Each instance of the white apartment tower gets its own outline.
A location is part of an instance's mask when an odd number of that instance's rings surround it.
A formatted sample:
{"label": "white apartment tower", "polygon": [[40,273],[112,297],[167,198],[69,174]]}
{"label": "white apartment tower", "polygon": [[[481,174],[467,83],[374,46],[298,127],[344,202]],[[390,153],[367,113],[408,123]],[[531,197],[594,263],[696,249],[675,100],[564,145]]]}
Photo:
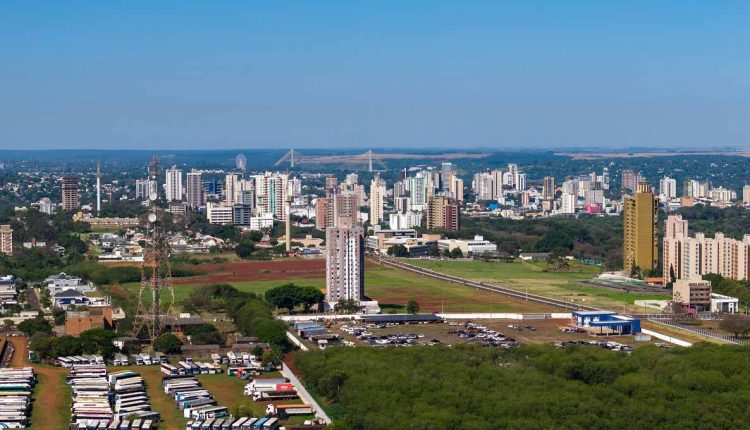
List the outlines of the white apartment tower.
{"label": "white apartment tower", "polygon": [[377,175],[372,181],[370,187],[370,225],[376,225],[383,221],[384,215],[384,202],[386,191],[386,183]]}
{"label": "white apartment tower", "polygon": [[326,232],[326,299],[330,303],[351,299],[360,302],[364,297],[364,228],[357,226],[353,226],[346,218],[339,221],[338,227],[327,227]]}
{"label": "white apartment tower", "polygon": [[183,188],[182,177],[182,171],[175,166],[166,170],[165,185],[165,189],[166,199],[168,202],[173,201],[181,201],[182,199]]}

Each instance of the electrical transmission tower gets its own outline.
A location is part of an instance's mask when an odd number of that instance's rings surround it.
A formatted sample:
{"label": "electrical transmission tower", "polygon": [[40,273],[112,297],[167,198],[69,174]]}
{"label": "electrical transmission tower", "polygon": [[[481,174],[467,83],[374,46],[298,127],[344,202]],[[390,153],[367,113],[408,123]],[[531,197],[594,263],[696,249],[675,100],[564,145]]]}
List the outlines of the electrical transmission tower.
{"label": "electrical transmission tower", "polygon": [[[147,243],[141,268],[141,284],[138,299],[138,304],[133,327],[133,336],[145,335],[152,341],[163,333],[167,321],[174,332],[177,321],[175,317],[174,306],[175,300],[171,272],[169,244],[164,230],[162,210],[159,205],[157,192],[153,192],[148,196],[149,202],[149,212],[146,223]],[[157,184],[160,172],[158,157],[154,155],[149,165],[149,179]],[[155,189],[159,189],[158,184]]]}

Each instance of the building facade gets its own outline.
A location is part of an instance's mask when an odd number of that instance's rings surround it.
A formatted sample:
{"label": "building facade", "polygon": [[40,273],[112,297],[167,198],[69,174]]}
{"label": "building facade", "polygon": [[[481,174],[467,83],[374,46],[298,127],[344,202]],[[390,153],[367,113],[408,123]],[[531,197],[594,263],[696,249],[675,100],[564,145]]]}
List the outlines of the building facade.
{"label": "building facade", "polygon": [[62,178],[62,207],[63,211],[76,211],[79,207],[79,197],[78,193],[79,183],[78,177],[72,176],[67,176]]}
{"label": "building facade", "polygon": [[182,200],[183,183],[182,182],[182,171],[175,166],[172,166],[172,168],[165,170],[165,197],[168,202]]}
{"label": "building facade", "polygon": [[376,225],[383,221],[384,215],[384,203],[386,191],[386,186],[385,181],[377,177],[372,180],[370,188],[370,221],[371,225]]}
{"label": "building facade", "polygon": [[658,252],[657,233],[657,217],[658,203],[647,183],[640,183],[635,194],[624,198],[624,205],[623,224],[624,234],[623,265],[625,272],[631,272],[635,266],[642,271],[651,270],[657,265]]}
{"label": "building facade", "polygon": [[12,255],[13,249],[13,231],[10,225],[0,225],[0,254]]}
{"label": "building facade", "polygon": [[339,222],[339,227],[330,227],[326,229],[326,298],[328,302],[336,302],[350,299],[360,302],[364,297],[364,228],[357,226],[353,226],[346,218]]}
{"label": "building facade", "polygon": [[203,206],[206,202],[205,194],[202,183],[202,174],[198,171],[193,171],[186,174],[186,201],[188,206],[193,209]]}
{"label": "building facade", "polygon": [[454,199],[443,196],[431,196],[427,205],[427,216],[426,229],[433,229],[439,228],[448,231],[458,231],[460,228],[460,204]]}

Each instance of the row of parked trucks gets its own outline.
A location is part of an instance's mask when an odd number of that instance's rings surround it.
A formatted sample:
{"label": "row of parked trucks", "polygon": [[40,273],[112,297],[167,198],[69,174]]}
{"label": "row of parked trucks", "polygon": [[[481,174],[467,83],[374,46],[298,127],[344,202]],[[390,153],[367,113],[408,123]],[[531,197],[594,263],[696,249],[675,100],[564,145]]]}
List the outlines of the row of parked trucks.
{"label": "row of parked trucks", "polygon": [[222,364],[226,364],[230,367],[256,367],[259,369],[262,367],[260,362],[256,356],[247,352],[238,352],[230,351],[225,354],[221,354],[215,353],[211,355],[213,363],[218,365]]}
{"label": "row of parked trucks", "polygon": [[36,381],[36,377],[32,368],[28,367],[22,368],[0,368],[0,428],[14,429],[15,428],[25,428],[30,424],[31,404],[31,394]]}
{"label": "row of parked trucks", "polygon": [[217,374],[223,372],[222,366],[216,364],[205,362],[193,362],[191,359],[187,358],[186,359],[178,362],[174,365],[167,363],[162,363],[160,369],[162,374],[167,377],[182,376],[187,376],[205,374]]}
{"label": "row of parked trucks", "polygon": [[[174,398],[175,403],[175,407],[183,411],[183,417],[190,419],[186,428],[191,429],[193,424],[207,422],[210,424],[205,427],[197,426],[196,429],[201,430],[211,430],[215,427],[214,423],[222,423],[231,417],[228,408],[223,406],[219,406],[210,392],[204,388],[198,380],[193,375],[181,375],[183,376],[165,375],[162,380],[164,393]],[[241,426],[237,428],[243,430]]]}
{"label": "row of parked trucks", "polygon": [[66,382],[71,386],[73,401],[71,408],[71,428],[90,430],[150,430],[156,427],[159,420],[159,414],[151,410],[145,390],[145,384],[140,376],[134,372],[121,372],[109,375],[104,364],[73,365]]}
{"label": "row of parked trucks", "polygon": [[112,364],[115,366],[129,366],[131,363],[137,365],[156,365],[169,362],[167,358],[162,352],[157,352],[153,355],[143,352],[145,353],[136,354],[129,357],[124,354],[115,354]]}

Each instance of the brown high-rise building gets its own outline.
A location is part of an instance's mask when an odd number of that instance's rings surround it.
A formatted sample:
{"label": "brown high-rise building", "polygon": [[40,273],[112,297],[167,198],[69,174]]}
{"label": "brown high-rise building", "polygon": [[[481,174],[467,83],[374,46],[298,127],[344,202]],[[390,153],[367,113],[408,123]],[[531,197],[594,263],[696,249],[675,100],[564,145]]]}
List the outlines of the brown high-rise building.
{"label": "brown high-rise building", "polygon": [[652,193],[648,184],[643,182],[638,184],[637,190],[634,195],[625,197],[624,202],[624,213],[623,217],[624,227],[624,234],[623,265],[625,272],[631,272],[634,266],[643,271],[654,269],[658,264],[657,220],[658,200]]}
{"label": "brown high-rise building", "polygon": [[13,249],[13,229],[8,225],[0,225],[0,254],[12,255]]}
{"label": "brown high-rise building", "polygon": [[334,176],[330,176],[325,178],[325,194],[326,198],[331,198],[337,192],[338,188],[338,179]]}
{"label": "brown high-rise building", "polygon": [[426,228],[431,229],[439,228],[448,231],[458,231],[460,228],[460,204],[454,199],[443,196],[431,196],[427,203],[427,221]]}
{"label": "brown high-rise building", "polygon": [[62,178],[62,209],[65,211],[73,211],[79,209],[79,204],[78,187],[79,189],[78,177],[72,176],[67,176]]}
{"label": "brown high-rise building", "polygon": [[316,201],[315,207],[316,211],[316,227],[317,229],[325,231],[326,228],[334,226],[334,208],[333,199],[320,197]]}

